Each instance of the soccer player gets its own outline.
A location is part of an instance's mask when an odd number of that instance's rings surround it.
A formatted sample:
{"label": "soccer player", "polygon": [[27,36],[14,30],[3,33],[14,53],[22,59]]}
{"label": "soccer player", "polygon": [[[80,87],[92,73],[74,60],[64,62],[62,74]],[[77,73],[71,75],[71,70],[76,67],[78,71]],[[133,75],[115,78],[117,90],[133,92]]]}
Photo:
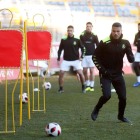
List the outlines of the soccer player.
{"label": "soccer player", "polygon": [[[94,73],[94,69],[95,65],[92,60],[92,58],[95,48],[95,43],[97,47],[99,43],[97,35],[96,35],[92,32],[92,28],[93,26],[91,22],[87,22],[86,25],[86,30],[81,33],[80,38],[86,49],[86,53],[85,56],[82,61],[83,72],[85,77],[86,87],[86,91],[94,91],[94,80],[95,78]],[[90,71],[90,80],[88,79],[88,75],[87,71],[89,67]]]}
{"label": "soccer player", "polygon": [[[85,54],[86,50],[82,43],[81,43],[80,39],[75,37],[73,33],[74,33],[74,27],[70,25],[70,26],[67,27],[67,30],[68,36],[67,36],[63,38],[62,39],[59,47],[58,54],[58,64],[60,63],[60,59],[61,51],[64,50],[64,57],[63,55],[64,60],[62,62],[60,67],[59,80],[59,84],[60,88],[58,92],[58,93],[62,93],[63,91],[63,78],[66,71],[70,71],[69,70],[72,65],[74,68],[80,76],[81,81],[82,85],[82,91],[83,93],[87,92],[85,90],[85,84],[84,86],[85,81],[84,76],[82,71],[81,62]],[[79,56],[79,48],[81,48],[82,53],[80,59]]]}
{"label": "soccer player", "polygon": [[137,46],[137,51],[135,57],[135,62],[133,63],[135,74],[136,72],[137,79],[137,83],[134,84],[133,87],[136,87],[140,85],[140,74],[139,70],[140,56],[140,23],[138,23],[138,32],[135,36],[134,43],[135,46]]}
{"label": "soccer player", "polygon": [[112,29],[111,34],[110,36],[102,40],[101,41],[98,46],[94,53],[93,58],[93,60],[95,64],[99,71],[100,78],[100,82],[103,95],[100,98],[91,115],[92,119],[96,121],[99,111],[102,107],[111,97],[111,82],[114,87],[118,96],[119,101],[118,108],[118,120],[120,120],[123,122],[131,122],[126,118],[124,117],[124,113],[126,105],[126,88],[124,79],[122,74],[123,62],[123,58],[126,53],[126,55],[130,63],[133,63],[134,61],[134,56],[131,49],[131,46],[128,40],[124,39],[122,33],[122,26],[121,24],[116,22],[112,25]]}

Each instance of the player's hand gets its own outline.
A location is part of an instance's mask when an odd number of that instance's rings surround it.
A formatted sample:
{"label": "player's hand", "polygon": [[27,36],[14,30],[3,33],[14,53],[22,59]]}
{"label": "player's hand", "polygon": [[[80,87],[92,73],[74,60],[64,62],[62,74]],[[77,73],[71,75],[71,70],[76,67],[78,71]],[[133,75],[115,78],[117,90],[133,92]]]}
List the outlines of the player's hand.
{"label": "player's hand", "polygon": [[82,58],[79,58],[79,61],[82,61]]}
{"label": "player's hand", "polygon": [[60,61],[57,61],[57,64],[60,65]]}

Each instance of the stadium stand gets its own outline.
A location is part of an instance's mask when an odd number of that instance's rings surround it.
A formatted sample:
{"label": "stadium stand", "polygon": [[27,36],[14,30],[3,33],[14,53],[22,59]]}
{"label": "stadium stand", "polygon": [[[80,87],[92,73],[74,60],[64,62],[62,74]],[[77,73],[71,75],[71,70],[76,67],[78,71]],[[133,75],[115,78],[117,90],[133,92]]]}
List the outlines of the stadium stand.
{"label": "stadium stand", "polygon": [[[0,0],[0,9],[5,8],[9,8],[14,14],[14,22],[11,26],[16,26],[20,24],[22,27],[23,20],[27,19],[28,21],[28,27],[33,27],[33,24],[32,19],[34,14],[39,13],[43,14],[45,18],[45,24],[47,27],[52,29],[54,33],[54,40],[55,42],[60,41],[61,37],[65,35],[65,33],[67,25],[71,24],[78,28],[75,32],[75,34],[79,35],[79,34],[85,27],[85,23],[88,21],[92,21],[96,28],[96,23],[98,27],[99,26],[99,22],[103,22],[105,19],[106,21],[104,22],[110,23],[114,22],[115,21],[119,21],[123,23],[132,24],[136,24],[140,19],[140,0],[113,0],[69,0],[65,1],[61,0],[51,0],[53,1],[44,0]],[[2,26],[7,27],[8,25],[8,21],[10,17],[10,14],[7,15],[8,12],[3,12],[0,16],[3,22],[2,21]],[[41,25],[42,19],[38,17],[36,20],[36,24],[38,27]]]}

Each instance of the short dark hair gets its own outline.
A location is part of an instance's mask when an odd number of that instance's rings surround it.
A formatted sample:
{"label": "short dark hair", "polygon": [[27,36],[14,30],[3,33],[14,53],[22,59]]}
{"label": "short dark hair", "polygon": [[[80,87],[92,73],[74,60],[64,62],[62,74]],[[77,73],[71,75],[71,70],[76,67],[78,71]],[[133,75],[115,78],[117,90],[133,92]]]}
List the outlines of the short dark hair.
{"label": "short dark hair", "polygon": [[91,22],[87,22],[86,25],[89,24],[91,24],[93,26]]}
{"label": "short dark hair", "polygon": [[140,24],[140,23],[138,23],[138,27]]}
{"label": "short dark hair", "polygon": [[70,24],[67,28],[67,29],[70,28],[74,29],[75,28],[71,25]]}
{"label": "short dark hair", "polygon": [[111,26],[114,27],[121,27],[122,29],[122,25],[118,22],[116,22]]}

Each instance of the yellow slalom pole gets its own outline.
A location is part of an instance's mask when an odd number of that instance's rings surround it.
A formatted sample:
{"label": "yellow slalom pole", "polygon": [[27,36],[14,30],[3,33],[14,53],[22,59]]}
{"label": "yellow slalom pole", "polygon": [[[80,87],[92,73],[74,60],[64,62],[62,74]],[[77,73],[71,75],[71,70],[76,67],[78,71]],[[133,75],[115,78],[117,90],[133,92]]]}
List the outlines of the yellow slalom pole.
{"label": "yellow slalom pole", "polygon": [[7,132],[7,68],[5,71],[5,132]]}
{"label": "yellow slalom pole", "polygon": [[13,130],[15,136],[15,128],[14,115],[14,92],[17,85],[17,81],[18,82],[21,71],[21,69],[19,73],[19,74],[14,87],[12,93],[12,110],[13,122]]}
{"label": "yellow slalom pole", "polygon": [[39,68],[38,59],[37,62],[37,67],[38,79],[38,111],[39,109]]}
{"label": "yellow slalom pole", "polygon": [[22,125],[22,101],[23,87],[23,55],[22,53],[22,57],[21,68],[21,77],[20,90],[20,114],[19,121],[19,125]]}
{"label": "yellow slalom pole", "polygon": [[0,22],[0,30],[1,28],[1,20]]}
{"label": "yellow slalom pole", "polygon": [[26,21],[24,21],[24,28],[25,42],[25,46],[26,60],[26,73],[27,83],[27,87],[28,101],[28,119],[30,119],[30,101],[29,88],[29,80],[28,67],[28,57],[27,44],[27,38],[26,25]]}
{"label": "yellow slalom pole", "polygon": [[33,77],[31,73],[30,69],[29,67],[30,76],[31,74],[32,83],[33,95],[33,112],[34,110],[34,82]]}

